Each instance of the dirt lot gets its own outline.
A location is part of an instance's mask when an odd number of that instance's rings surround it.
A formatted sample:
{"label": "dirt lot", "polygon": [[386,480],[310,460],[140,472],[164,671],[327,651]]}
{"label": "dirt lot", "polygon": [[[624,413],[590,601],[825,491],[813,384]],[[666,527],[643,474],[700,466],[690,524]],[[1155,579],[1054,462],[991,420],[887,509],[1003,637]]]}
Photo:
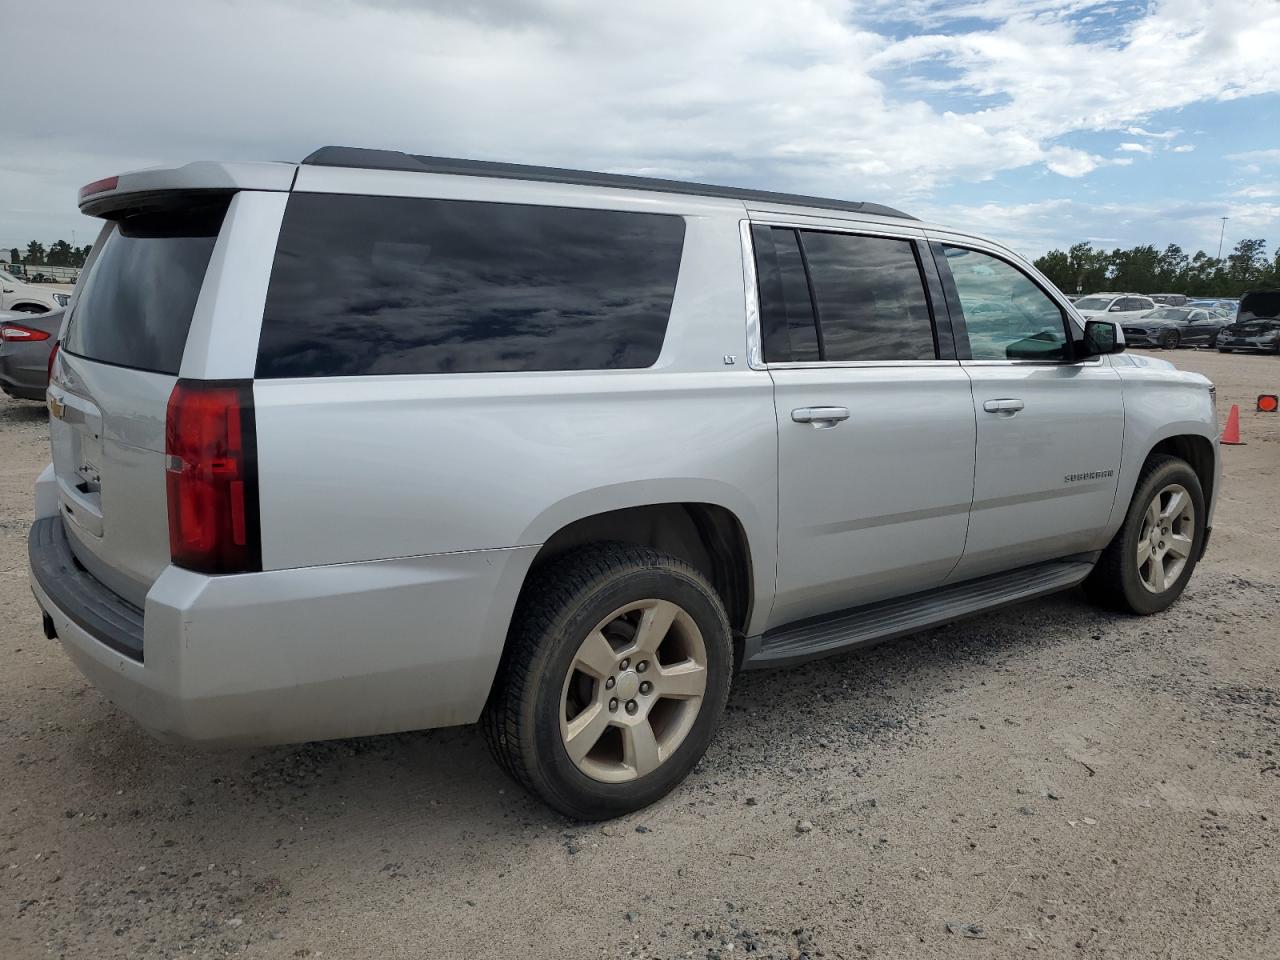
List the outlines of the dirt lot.
{"label": "dirt lot", "polygon": [[1280,389],[1280,359],[1179,352],[1176,361],[1217,381],[1221,407],[1241,403],[1246,446],[1224,448],[1226,477],[1210,551],[1180,604],[1147,620],[1102,614],[1072,594],[1007,610],[880,648],[787,671],[740,678],[721,735],[689,782],[665,802],[632,818],[590,827],[554,817],[499,775],[472,728],[246,752],[207,753],[156,744],[107,704],[42,634],[24,569],[31,484],[47,457],[47,429],[39,406],[0,402],[0,957],[632,957],[1010,957],[1033,951],[1056,957],[1280,957],[1280,509],[1280,417],[1252,413],[1255,394]]}

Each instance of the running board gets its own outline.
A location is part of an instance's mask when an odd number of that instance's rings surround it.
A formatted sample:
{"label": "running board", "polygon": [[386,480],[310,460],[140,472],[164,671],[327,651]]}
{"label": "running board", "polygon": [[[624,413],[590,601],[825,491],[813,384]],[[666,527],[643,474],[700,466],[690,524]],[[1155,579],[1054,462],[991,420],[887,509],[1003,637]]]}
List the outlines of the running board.
{"label": "running board", "polygon": [[840,612],[830,616],[789,625],[768,632],[748,644],[744,667],[750,669],[786,665],[888,640],[1000,607],[1071,588],[1085,579],[1094,564],[1076,559],[1045,563]]}

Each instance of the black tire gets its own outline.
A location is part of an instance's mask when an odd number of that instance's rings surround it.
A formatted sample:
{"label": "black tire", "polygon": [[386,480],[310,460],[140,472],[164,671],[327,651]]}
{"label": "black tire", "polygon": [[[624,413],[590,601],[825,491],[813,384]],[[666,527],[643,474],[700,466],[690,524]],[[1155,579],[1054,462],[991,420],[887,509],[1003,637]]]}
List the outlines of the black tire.
{"label": "black tire", "polygon": [[[688,563],[650,548],[618,542],[589,545],[552,561],[529,577],[518,602],[502,663],[481,724],[496,762],[515,780],[559,812],[584,822],[616,817],[652,804],[680,784],[705,752],[714,735],[727,702],[734,664],[731,634],[723,603],[705,577]],[[565,682],[581,643],[603,618],[630,602],[650,598],[673,602],[687,612],[703,636],[707,662],[707,685],[696,720],[672,755],[646,776],[614,784],[593,779],[577,767],[567,752],[560,732],[561,698]]]}
{"label": "black tire", "polygon": [[1230,348],[1222,347],[1218,347],[1218,352],[1225,354],[1231,353],[1235,352]]}
{"label": "black tire", "polygon": [[[1108,608],[1141,615],[1148,615],[1162,611],[1176,601],[1193,573],[1203,546],[1205,523],[1205,504],[1203,491],[1196,473],[1185,461],[1172,456],[1154,455],[1143,467],[1123,524],[1100,558],[1084,585],[1086,594],[1093,602]],[[1161,593],[1154,593],[1141,583],[1136,552],[1139,545],[1143,518],[1148,506],[1159,490],[1172,483],[1181,484],[1191,496],[1195,514],[1190,554],[1180,575]]]}
{"label": "black tire", "polygon": [[1161,337],[1161,348],[1168,350],[1175,349],[1179,346],[1181,338],[1180,334],[1177,330],[1169,330]]}
{"label": "black tire", "polygon": [[27,304],[23,304],[10,308],[14,312],[37,315],[49,312],[47,308],[42,308]]}

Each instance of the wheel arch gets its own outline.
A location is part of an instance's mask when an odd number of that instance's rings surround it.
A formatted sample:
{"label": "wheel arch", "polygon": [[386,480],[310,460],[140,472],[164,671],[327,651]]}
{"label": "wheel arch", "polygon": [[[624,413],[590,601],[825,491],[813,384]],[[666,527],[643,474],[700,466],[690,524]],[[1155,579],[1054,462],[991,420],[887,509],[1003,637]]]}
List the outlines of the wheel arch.
{"label": "wheel arch", "polygon": [[578,547],[600,542],[623,542],[652,547],[686,561],[705,575],[723,602],[735,635],[741,637],[748,632],[756,597],[751,541],[744,525],[735,512],[722,504],[702,501],[667,502],[635,504],[581,517],[564,525],[547,537],[533,560],[525,579],[539,566]]}
{"label": "wheel arch", "polygon": [[1189,433],[1181,433],[1163,438],[1152,446],[1143,461],[1143,466],[1156,456],[1162,455],[1173,456],[1186,461],[1195,473],[1201,484],[1206,504],[1212,503],[1216,485],[1216,457],[1213,441],[1201,434]]}

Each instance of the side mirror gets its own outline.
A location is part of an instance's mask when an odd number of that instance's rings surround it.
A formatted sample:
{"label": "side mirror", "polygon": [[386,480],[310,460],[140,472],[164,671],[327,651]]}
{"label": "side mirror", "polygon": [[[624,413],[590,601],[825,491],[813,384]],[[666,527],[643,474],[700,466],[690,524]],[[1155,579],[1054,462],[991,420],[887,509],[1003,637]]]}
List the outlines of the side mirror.
{"label": "side mirror", "polygon": [[1116,303],[1109,308],[1109,312],[1122,312],[1124,308],[1124,305],[1120,303]]}
{"label": "side mirror", "polygon": [[1084,338],[1079,343],[1078,358],[1084,358],[1121,352],[1125,349],[1123,334],[1117,324],[1106,320],[1087,320],[1085,326]]}

